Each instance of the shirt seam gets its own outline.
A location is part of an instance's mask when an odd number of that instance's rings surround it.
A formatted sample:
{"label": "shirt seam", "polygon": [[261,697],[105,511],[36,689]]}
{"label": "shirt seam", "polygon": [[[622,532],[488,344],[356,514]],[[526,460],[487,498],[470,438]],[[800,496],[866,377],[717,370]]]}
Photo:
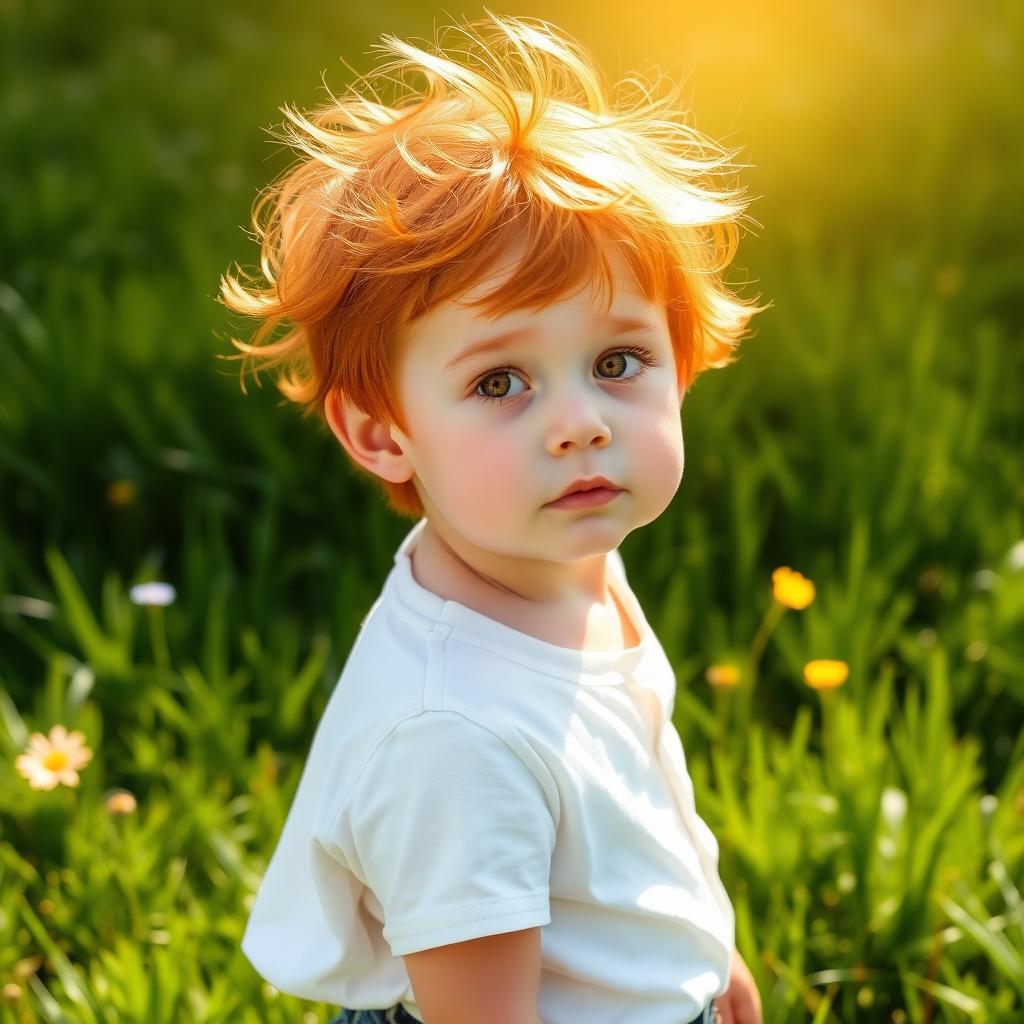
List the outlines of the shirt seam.
{"label": "shirt seam", "polygon": [[[448,638],[466,646],[493,654],[500,654],[515,664],[528,669],[540,675],[563,682],[574,682],[568,676],[554,673],[548,669],[538,667],[535,663],[522,661],[509,654],[502,648],[487,646],[476,639],[476,634],[449,623],[451,630]],[[655,675],[658,669],[652,667],[641,676],[629,672],[629,681],[641,682]],[[601,675],[616,674],[623,675],[617,668],[605,673],[582,672],[578,674],[591,679],[599,679]],[[588,685],[601,686],[617,686],[623,684],[612,682],[593,682]]]}
{"label": "shirt seam", "polygon": [[[352,792],[362,775],[385,742],[402,723],[426,715],[448,714],[457,716],[496,737],[506,747],[521,766],[527,770],[541,788],[556,834],[560,823],[560,807],[557,821],[548,804],[548,790],[543,781],[532,768],[500,733],[458,710],[449,708],[424,708],[418,699],[411,709],[420,708],[414,713],[405,713],[382,735],[355,774],[336,810],[329,819],[328,834],[335,833],[338,821],[346,807]],[[546,769],[550,784],[557,798],[558,791],[556,782],[549,769]],[[543,764],[543,758],[537,753],[538,758]]]}
{"label": "shirt seam", "polygon": [[490,903],[515,905],[517,909],[498,914],[490,914],[484,917],[475,917],[470,920],[458,920],[449,925],[436,925],[438,913],[434,913],[435,923],[429,927],[417,927],[413,930],[389,923],[390,940],[414,938],[437,931],[468,925],[475,925],[508,917],[517,916],[532,910],[550,910],[550,888],[525,895],[460,905],[440,913],[460,914],[478,907],[486,906]]}
{"label": "shirt seam", "polygon": [[361,776],[380,748],[399,725],[408,719],[414,717],[417,707],[423,714],[422,699],[417,697],[416,701],[403,708],[400,715],[380,737],[356,771],[344,794],[340,799],[337,808],[330,816],[327,830],[329,834],[334,832],[339,818]]}

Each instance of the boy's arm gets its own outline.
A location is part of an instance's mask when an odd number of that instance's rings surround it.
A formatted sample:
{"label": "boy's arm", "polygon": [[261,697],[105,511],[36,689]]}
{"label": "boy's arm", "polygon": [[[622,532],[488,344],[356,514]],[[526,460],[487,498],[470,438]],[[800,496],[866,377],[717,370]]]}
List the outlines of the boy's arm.
{"label": "boy's arm", "polygon": [[417,1004],[426,1024],[478,1024],[481,1020],[493,1024],[541,1024],[537,1009],[541,969],[541,951],[540,926],[517,931],[488,936],[433,948],[405,955],[404,959]]}

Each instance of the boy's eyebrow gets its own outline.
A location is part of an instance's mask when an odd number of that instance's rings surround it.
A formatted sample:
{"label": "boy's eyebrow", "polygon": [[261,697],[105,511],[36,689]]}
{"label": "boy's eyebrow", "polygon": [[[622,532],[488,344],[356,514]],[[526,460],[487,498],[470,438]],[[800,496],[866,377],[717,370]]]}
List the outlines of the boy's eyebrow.
{"label": "boy's eyebrow", "polygon": [[[493,337],[474,342],[445,365],[444,370],[448,371],[471,358],[482,353],[502,348],[510,343],[533,333],[530,328],[521,328],[500,333]],[[617,331],[631,331],[638,330],[657,331],[657,326],[648,319],[632,317],[604,317],[595,321],[596,326],[607,326]]]}

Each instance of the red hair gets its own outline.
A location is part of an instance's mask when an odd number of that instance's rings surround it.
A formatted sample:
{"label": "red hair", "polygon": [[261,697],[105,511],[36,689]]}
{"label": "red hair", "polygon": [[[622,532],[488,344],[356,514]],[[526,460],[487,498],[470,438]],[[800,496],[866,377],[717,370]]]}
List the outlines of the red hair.
{"label": "red hair", "polygon": [[[388,35],[378,48],[396,57],[350,87],[348,94],[306,115],[286,107],[285,142],[304,155],[256,200],[252,220],[261,244],[262,277],[250,288],[229,273],[221,277],[219,301],[232,311],[260,320],[250,344],[231,338],[245,369],[284,365],[277,387],[305,413],[324,417],[325,400],[334,391],[379,422],[391,423],[410,436],[395,390],[401,332],[424,313],[474,286],[513,243],[525,244],[525,256],[505,283],[474,304],[490,315],[547,305],[587,279],[614,283],[603,245],[617,243],[647,300],[665,303],[682,388],[707,368],[728,366],[753,314],[765,308],[737,298],[721,280],[738,247],[738,224],[746,204],[741,190],[715,185],[714,179],[732,171],[731,153],[676,118],[673,92],[659,99],[638,79],[627,78],[618,89],[636,88],[635,102],[610,103],[601,73],[584,49],[544,21],[489,15],[461,29],[468,41],[457,62],[438,46],[430,52]],[[424,511],[412,481],[393,485],[357,466],[383,488],[389,507],[399,514],[419,519]],[[426,77],[426,93],[406,89],[391,106],[380,101],[373,80],[414,71]],[[266,339],[284,321],[291,327],[279,340]]]}

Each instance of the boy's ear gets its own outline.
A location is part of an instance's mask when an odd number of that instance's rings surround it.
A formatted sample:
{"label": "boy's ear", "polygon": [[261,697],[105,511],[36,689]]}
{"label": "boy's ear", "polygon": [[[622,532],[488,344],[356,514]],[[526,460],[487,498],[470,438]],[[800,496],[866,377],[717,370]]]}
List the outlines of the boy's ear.
{"label": "boy's ear", "polygon": [[399,433],[395,428],[372,419],[369,415],[345,400],[341,392],[335,389],[329,392],[325,400],[325,417],[333,433],[352,458],[361,466],[378,476],[392,483],[402,483],[407,481],[415,474],[413,466],[392,435],[393,431]]}

